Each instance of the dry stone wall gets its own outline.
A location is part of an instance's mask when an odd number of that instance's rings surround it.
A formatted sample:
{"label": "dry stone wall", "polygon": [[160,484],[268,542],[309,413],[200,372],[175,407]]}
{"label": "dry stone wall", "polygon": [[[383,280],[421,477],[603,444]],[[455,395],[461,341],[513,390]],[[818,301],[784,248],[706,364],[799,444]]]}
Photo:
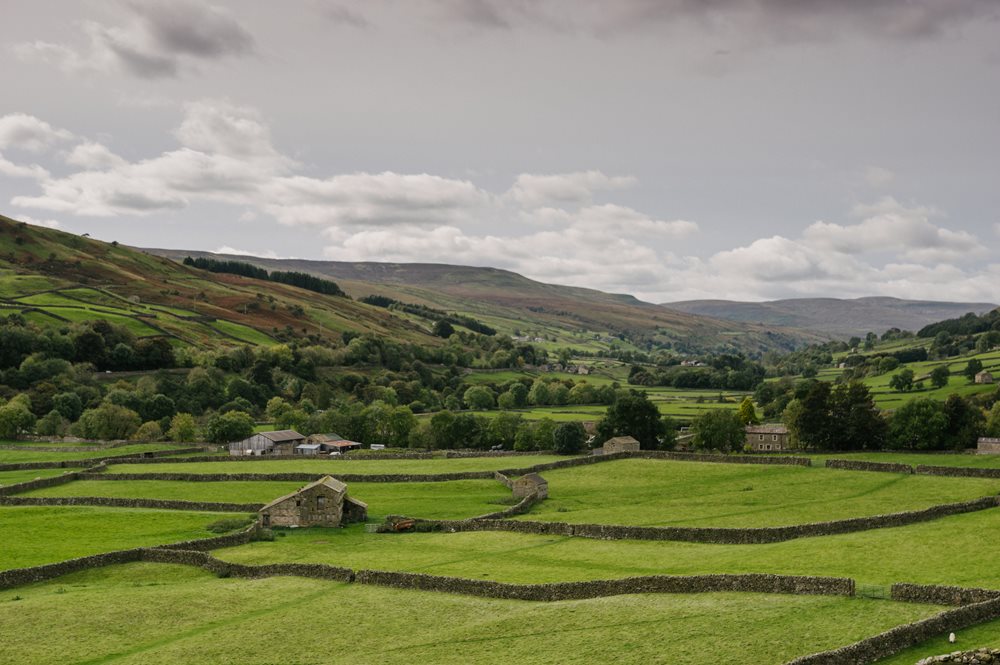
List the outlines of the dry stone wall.
{"label": "dry stone wall", "polygon": [[178,500],[167,500],[143,498],[83,497],[46,497],[0,496],[0,505],[25,506],[67,506],[78,505],[132,508],[145,508],[213,512],[232,512],[255,513],[265,504],[244,504],[213,502],[201,502]]}
{"label": "dry stone wall", "polygon": [[923,620],[899,626],[877,635],[844,647],[802,657],[790,661],[785,665],[867,665],[921,643],[939,635],[1000,618],[1000,598],[997,598],[952,609]]}
{"label": "dry stone wall", "polygon": [[914,473],[914,469],[911,465],[898,463],[891,463],[875,462],[856,460],[829,459],[824,463],[827,468],[858,471],[881,472],[912,474]]}
{"label": "dry stone wall", "polygon": [[896,601],[943,605],[955,605],[959,606],[982,602],[1000,597],[1000,591],[987,589],[934,585],[923,585],[904,583],[893,584],[891,591],[891,598]]}
{"label": "dry stone wall", "polygon": [[977,500],[936,506],[923,510],[781,527],[741,528],[709,527],[650,527],[583,524],[479,518],[467,520],[415,520],[423,525],[450,532],[481,531],[502,531],[543,535],[563,535],[608,540],[634,540],[679,541],[728,544],[757,544],[779,542],[805,537],[831,535],[911,524],[940,518],[945,516],[994,508],[998,505],[998,497],[986,497]]}
{"label": "dry stone wall", "polygon": [[1000,478],[1000,468],[981,468],[959,467],[918,465],[915,470],[918,474],[942,476],[961,477],[988,478]]}

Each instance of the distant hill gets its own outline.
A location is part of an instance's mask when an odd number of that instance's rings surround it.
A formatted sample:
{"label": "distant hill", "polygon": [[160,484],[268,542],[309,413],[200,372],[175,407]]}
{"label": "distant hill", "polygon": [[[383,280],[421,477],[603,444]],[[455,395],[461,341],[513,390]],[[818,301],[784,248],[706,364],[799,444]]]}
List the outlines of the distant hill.
{"label": "distant hill", "polygon": [[972,303],[907,300],[888,297],[866,297],[855,299],[815,298],[788,299],[763,302],[745,302],[721,300],[700,300],[666,303],[662,306],[679,311],[734,321],[799,328],[840,338],[863,336],[870,331],[880,334],[886,330],[895,327],[905,330],[916,331],[931,323],[960,316],[969,312],[980,314],[993,310],[998,306],[990,303]]}
{"label": "distant hill", "polygon": [[224,255],[189,250],[144,249],[150,253],[180,261],[187,257],[214,257],[248,262],[266,269],[300,271],[333,279],[352,297],[382,295],[402,302],[419,304],[471,316],[505,333],[539,339],[550,348],[572,347],[597,353],[614,345],[645,350],[667,346],[684,354],[711,351],[742,351],[753,355],[768,351],[787,351],[808,343],[829,339],[823,335],[780,327],[741,323],[676,311],[622,294],[610,294],[590,289],[537,282],[513,272],[493,268],[435,264],[319,261]]}

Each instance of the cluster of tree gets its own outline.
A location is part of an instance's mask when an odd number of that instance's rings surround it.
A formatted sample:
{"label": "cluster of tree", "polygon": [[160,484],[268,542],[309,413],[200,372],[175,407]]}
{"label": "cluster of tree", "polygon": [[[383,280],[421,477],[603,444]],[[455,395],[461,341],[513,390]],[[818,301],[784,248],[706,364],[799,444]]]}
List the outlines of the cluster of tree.
{"label": "cluster of tree", "polygon": [[977,315],[971,312],[957,318],[930,324],[918,331],[917,336],[923,338],[930,338],[935,337],[942,332],[955,336],[967,336],[990,331],[1000,332],[1000,309],[996,309],[981,315]]}
{"label": "cluster of tree", "polygon": [[222,260],[200,257],[196,258],[186,257],[183,261],[184,265],[217,273],[229,273],[262,280],[287,284],[322,294],[347,297],[337,283],[311,274],[293,271],[269,271],[246,262],[230,260]]}
{"label": "cluster of tree", "polygon": [[617,384],[596,386],[585,381],[575,382],[571,379],[537,378],[532,381],[528,379],[510,381],[500,384],[482,384],[466,387],[460,401],[469,409],[486,410],[497,408],[504,410],[518,409],[533,406],[558,406],[570,404],[611,404],[616,398]]}
{"label": "cluster of tree", "polygon": [[741,354],[723,354],[706,358],[705,366],[683,366],[674,357],[667,366],[647,367],[636,365],[631,366],[628,382],[633,385],[652,386],[667,386],[688,389],[754,390],[765,378],[765,369],[759,362],[751,361]]}
{"label": "cluster of tree", "polygon": [[370,305],[397,310],[432,321],[436,322],[434,332],[439,336],[447,338],[454,332],[453,326],[461,326],[480,334],[490,336],[495,335],[497,331],[493,328],[469,316],[452,313],[422,305],[402,302],[382,295],[373,294],[362,298],[361,301]]}

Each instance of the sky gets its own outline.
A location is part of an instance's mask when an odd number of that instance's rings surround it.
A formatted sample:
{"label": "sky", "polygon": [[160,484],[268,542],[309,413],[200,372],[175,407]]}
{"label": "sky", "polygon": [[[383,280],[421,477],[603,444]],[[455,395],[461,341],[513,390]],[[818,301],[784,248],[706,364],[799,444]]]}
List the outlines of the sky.
{"label": "sky", "polygon": [[509,269],[538,280],[630,294],[654,302],[709,298],[744,300],[885,295],[903,298],[1000,302],[1000,2],[989,0],[329,0],[209,2],[181,0],[0,0],[0,212],[17,219],[134,245],[327,260],[452,263]]}

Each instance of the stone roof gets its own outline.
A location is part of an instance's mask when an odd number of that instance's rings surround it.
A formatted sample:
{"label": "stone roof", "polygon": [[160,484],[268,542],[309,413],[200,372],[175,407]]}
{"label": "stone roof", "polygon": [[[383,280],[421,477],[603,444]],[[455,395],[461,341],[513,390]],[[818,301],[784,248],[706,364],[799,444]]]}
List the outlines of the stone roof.
{"label": "stone roof", "polygon": [[992,378],[992,376],[993,376],[991,372],[987,370],[983,370],[974,375],[977,377],[986,377],[988,376]]}
{"label": "stone roof", "polygon": [[983,443],[1000,444],[1000,438],[988,437],[979,437],[978,443]]}
{"label": "stone roof", "polygon": [[605,445],[609,443],[639,443],[638,440],[631,436],[617,436],[619,437],[614,437],[605,441]]}
{"label": "stone roof", "polygon": [[515,480],[515,482],[522,481],[530,482],[532,484],[538,485],[547,484],[547,481],[543,477],[536,473],[530,473],[522,476]]}
{"label": "stone roof", "polygon": [[278,431],[264,432],[260,432],[261,435],[275,443],[304,439],[305,436],[293,430],[276,430]]}
{"label": "stone roof", "polygon": [[756,434],[787,434],[788,430],[786,426],[781,424],[764,424],[762,425],[748,425],[745,429],[747,433]]}
{"label": "stone roof", "polygon": [[323,443],[328,442],[339,441],[345,438],[336,433],[323,433],[321,434],[314,434],[309,437],[310,440]]}
{"label": "stone roof", "polygon": [[[328,475],[306,485],[298,490],[280,497],[268,503],[259,510],[263,511],[297,495],[301,494],[319,485],[324,485],[339,493],[346,493],[347,485],[336,479]],[[354,503],[362,503],[356,501]]]}

